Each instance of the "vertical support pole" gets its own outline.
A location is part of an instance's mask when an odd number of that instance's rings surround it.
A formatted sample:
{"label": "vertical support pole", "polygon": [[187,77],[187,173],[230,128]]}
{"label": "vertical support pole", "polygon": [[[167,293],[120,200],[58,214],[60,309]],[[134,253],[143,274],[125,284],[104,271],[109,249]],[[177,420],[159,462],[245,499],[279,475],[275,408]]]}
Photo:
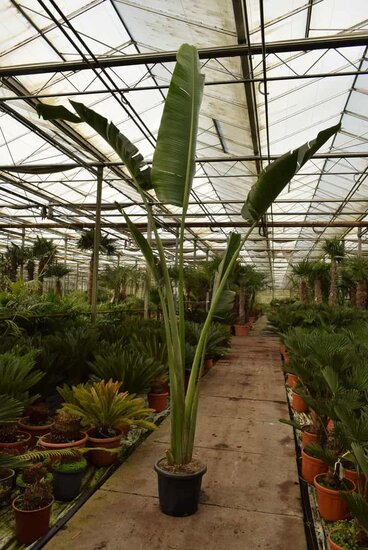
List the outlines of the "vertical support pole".
{"label": "vertical support pole", "polygon": [[[209,311],[210,295],[210,294],[207,290],[206,294],[206,298],[205,311],[207,312]],[[206,262],[210,261],[209,260],[209,249],[206,249]]]}
{"label": "vertical support pole", "polygon": [[[147,266],[146,267],[145,285],[144,302],[144,318],[147,319],[149,318],[149,298],[151,282],[151,275],[149,270]],[[149,219],[147,222],[147,241],[150,246],[151,244],[151,237],[152,239],[151,225]]]}
{"label": "vertical support pole", "polygon": [[79,262],[77,262],[76,268],[76,272],[75,287],[75,291],[78,291],[79,275]]}
{"label": "vertical support pole", "polygon": [[358,241],[358,255],[361,255],[362,251],[362,228],[358,227],[357,233]]}
{"label": "vertical support pole", "polygon": [[22,231],[21,248],[22,246],[22,258],[23,258],[22,262],[20,266],[20,278],[23,279],[24,279],[24,257],[25,239],[25,228],[23,228]]}
{"label": "vertical support pole", "polygon": [[193,258],[193,262],[195,268],[197,261],[197,240],[195,237],[194,241]]}
{"label": "vertical support pole", "polygon": [[94,255],[92,285],[91,317],[91,321],[93,324],[96,322],[97,302],[98,280],[99,254],[100,242],[101,220],[101,209],[102,193],[103,171],[103,167],[99,165],[97,175],[97,181],[96,204],[95,224],[94,241]]}

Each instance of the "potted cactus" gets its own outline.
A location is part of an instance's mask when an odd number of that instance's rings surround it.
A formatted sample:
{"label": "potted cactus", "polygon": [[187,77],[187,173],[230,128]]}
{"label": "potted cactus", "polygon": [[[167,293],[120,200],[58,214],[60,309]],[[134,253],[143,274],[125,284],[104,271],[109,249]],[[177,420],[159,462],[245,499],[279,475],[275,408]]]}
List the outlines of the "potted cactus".
{"label": "potted cactus", "polygon": [[[170,447],[165,456],[159,459],[155,466],[158,478],[161,511],[165,513],[178,516],[189,515],[197,510],[201,480],[206,470],[205,465],[193,457],[200,384],[208,333],[213,317],[219,310],[223,311],[225,302],[232,307],[233,293],[225,288],[241,249],[273,201],[284,188],[295,174],[341,126],[335,126],[320,132],[316,139],[285,155],[269,166],[249,192],[242,214],[249,226],[244,236],[234,233],[230,235],[227,249],[218,268],[213,287],[211,302],[194,355],[187,390],[185,390],[185,365],[186,361],[184,301],[184,246],[186,235],[186,220],[195,169],[196,142],[200,107],[203,93],[204,78],[200,71],[199,57],[195,47],[185,44],[179,49],[158,133],[152,168],[148,166],[134,144],[121,134],[116,126],[97,113],[79,103],[71,102],[77,114],[71,112],[63,106],[40,104],[36,107],[40,115],[49,120],[61,119],[73,123],[87,123],[109,143],[122,159],[131,177],[130,183],[140,195],[153,233],[157,251],[153,250],[150,244],[126,213],[122,211],[132,237],[142,252],[156,284],[160,299],[165,328],[168,356],[171,408],[171,436]],[[164,247],[148,195],[149,190],[154,190],[159,203],[180,208],[180,226],[178,240],[178,300],[176,304]]]}

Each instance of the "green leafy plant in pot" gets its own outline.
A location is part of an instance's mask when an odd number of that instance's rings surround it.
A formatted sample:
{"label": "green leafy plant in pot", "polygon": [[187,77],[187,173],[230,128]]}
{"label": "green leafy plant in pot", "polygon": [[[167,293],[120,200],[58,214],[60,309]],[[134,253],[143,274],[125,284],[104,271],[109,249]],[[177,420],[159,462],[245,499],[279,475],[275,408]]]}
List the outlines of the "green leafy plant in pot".
{"label": "green leafy plant in pot", "polygon": [[[186,219],[195,168],[195,156],[199,114],[203,91],[204,78],[200,71],[198,53],[193,46],[185,44],[180,47],[165,104],[151,170],[137,149],[118,129],[113,123],[79,103],[71,102],[77,114],[72,113],[64,107],[38,104],[38,112],[46,119],[61,119],[73,123],[86,122],[110,144],[123,161],[131,177],[131,184],[140,195],[144,205],[157,248],[157,254],[126,213],[122,211],[133,239],[142,252],[156,284],[159,293],[166,335],[170,384],[171,414],[171,434],[170,445],[165,458],[161,458],[155,466],[159,481],[160,506],[163,512],[172,515],[188,515],[194,513],[197,508],[201,479],[206,470],[206,466],[193,458],[193,451],[197,417],[200,381],[208,332],[213,316],[226,300],[232,305],[234,294],[226,288],[226,283],[242,247],[268,208],[294,175],[332,135],[338,131],[339,125],[327,129],[319,133],[316,139],[284,156],[268,167],[252,188],[242,211],[243,216],[250,226],[245,235],[230,234],[227,249],[218,268],[213,286],[211,303],[195,352],[187,391],[185,392],[184,248],[186,226]],[[155,191],[158,201],[164,205],[172,205],[181,209],[179,234],[178,243],[178,293],[177,308],[165,255],[165,251],[151,207],[150,190]],[[188,483],[193,486],[192,490],[181,488]]]}
{"label": "green leafy plant in pot", "polygon": [[77,497],[80,492],[83,476],[87,466],[87,460],[76,451],[72,456],[62,457],[58,461],[54,462],[52,467],[53,473],[53,490],[56,501],[57,500],[68,502]]}
{"label": "green leafy plant in pot", "polygon": [[[93,447],[99,447],[99,450],[91,450],[89,457],[92,463],[98,467],[111,465],[116,460],[123,432],[120,426],[133,425],[152,430],[157,426],[146,419],[152,413],[152,409],[144,407],[144,400],[124,392],[120,392],[121,382],[115,382],[110,379],[107,383],[103,380],[89,385],[80,385],[71,387],[65,386],[57,390],[65,401],[62,409],[70,414],[76,415],[82,418],[83,423],[92,426],[87,430],[89,442]],[[116,449],[116,453],[105,451],[100,448]]]}

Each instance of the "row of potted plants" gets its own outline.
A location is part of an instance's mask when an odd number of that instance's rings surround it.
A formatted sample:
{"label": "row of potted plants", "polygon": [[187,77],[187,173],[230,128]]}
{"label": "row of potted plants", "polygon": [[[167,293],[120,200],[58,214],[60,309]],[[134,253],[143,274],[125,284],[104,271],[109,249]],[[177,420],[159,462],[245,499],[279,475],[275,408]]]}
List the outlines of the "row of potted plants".
{"label": "row of potted plants", "polygon": [[366,548],[368,544],[368,506],[367,499],[368,459],[368,395],[367,358],[368,326],[360,321],[349,325],[349,329],[326,324],[312,329],[303,325],[283,333],[283,344],[280,350],[284,360],[283,365],[291,395],[291,402],[294,413],[293,421],[283,420],[301,432],[302,479],[315,487],[320,516],[327,522],[339,522],[329,531],[329,543],[332,550],[346,550]]}

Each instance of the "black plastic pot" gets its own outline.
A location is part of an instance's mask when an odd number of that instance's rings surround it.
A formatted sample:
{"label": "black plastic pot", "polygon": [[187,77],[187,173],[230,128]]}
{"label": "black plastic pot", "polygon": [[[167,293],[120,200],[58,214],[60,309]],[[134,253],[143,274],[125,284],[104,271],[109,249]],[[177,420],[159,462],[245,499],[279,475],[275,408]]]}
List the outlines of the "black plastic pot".
{"label": "black plastic pot", "polygon": [[55,500],[67,502],[73,500],[80,492],[81,484],[85,469],[77,472],[61,472],[53,468],[53,489]]}
{"label": "black plastic pot", "polygon": [[158,485],[160,508],[162,512],[170,516],[181,517],[192,515],[197,511],[200,493],[202,477],[207,472],[207,468],[204,464],[202,469],[195,473],[190,474],[174,473],[168,472],[159,466],[161,459],[155,464],[154,468],[158,476]]}

